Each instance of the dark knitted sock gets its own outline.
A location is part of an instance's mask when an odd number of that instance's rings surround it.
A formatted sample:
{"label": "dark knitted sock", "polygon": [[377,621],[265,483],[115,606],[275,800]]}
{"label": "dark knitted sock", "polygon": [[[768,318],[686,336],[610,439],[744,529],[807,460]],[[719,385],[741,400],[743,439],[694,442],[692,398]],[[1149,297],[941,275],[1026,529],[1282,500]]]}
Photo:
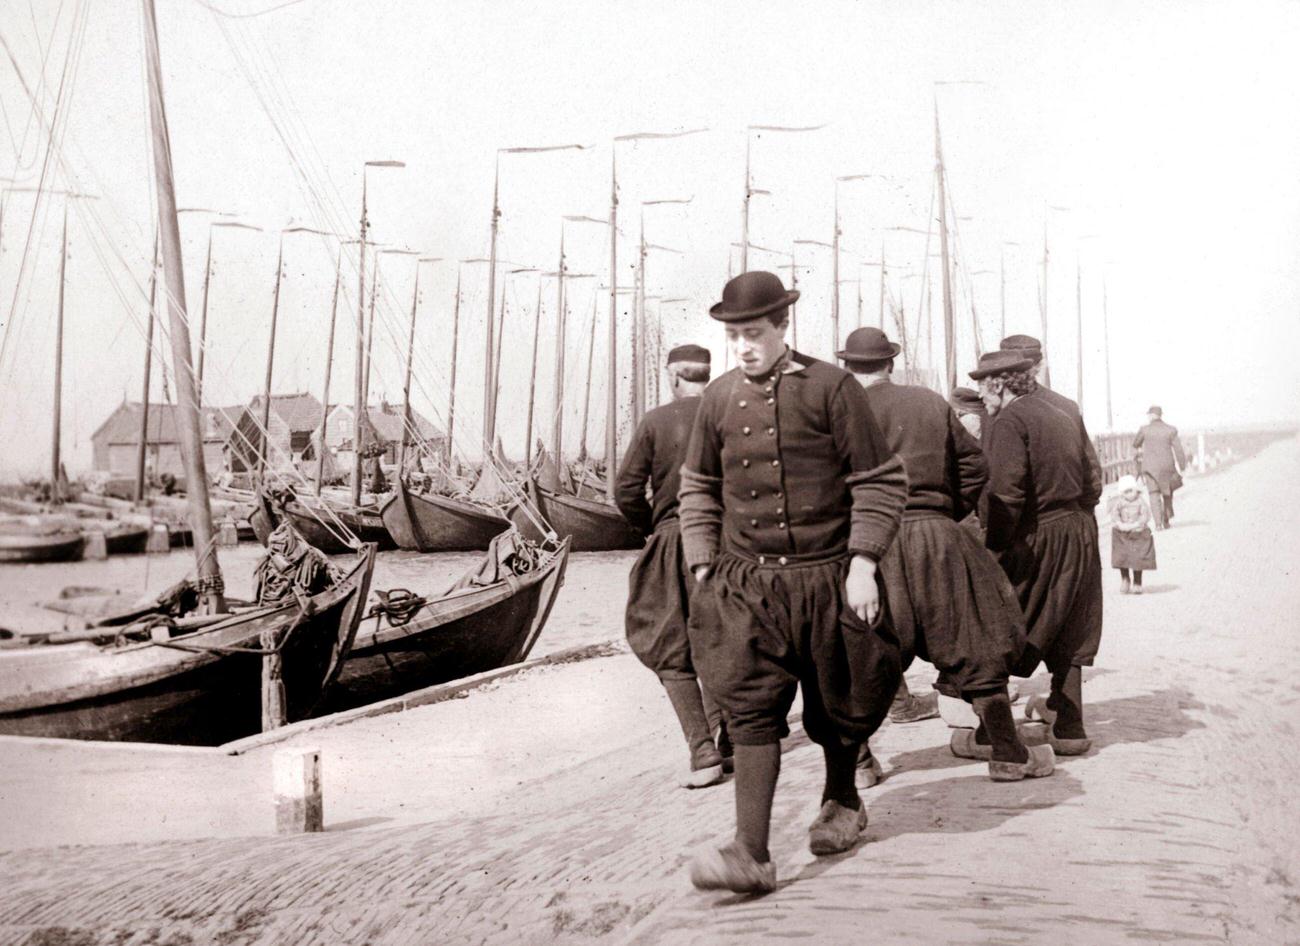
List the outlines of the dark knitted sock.
{"label": "dark knitted sock", "polygon": [[677,717],[687,744],[693,753],[706,744],[713,745],[713,735],[707,717],[701,690],[697,681],[690,678],[666,678],[661,680]]}
{"label": "dark knitted sock", "polygon": [[772,804],[780,768],[780,743],[761,745],[735,745],[735,782],[736,838],[760,864],[770,861],[768,847]]}
{"label": "dark knitted sock", "polygon": [[1137,588],[1142,586],[1142,570],[1134,570],[1133,575],[1133,583]]}
{"label": "dark knitted sock", "polygon": [[1057,717],[1052,730],[1056,737],[1062,739],[1079,739],[1086,738],[1083,715],[1081,667],[1076,666],[1052,671],[1051,693],[1048,706],[1056,711]]}
{"label": "dark knitted sock", "polygon": [[859,756],[859,747],[855,744],[847,745],[823,746],[825,765],[825,780],[822,801],[833,800],[846,807],[856,810],[861,807],[861,800],[855,784],[855,773]]}
{"label": "dark knitted sock", "polygon": [[1120,568],[1119,570],[1122,580],[1127,581],[1130,579],[1130,574],[1129,569],[1125,568]]}
{"label": "dark knitted sock", "polygon": [[980,730],[984,730],[992,746],[992,757],[994,761],[1019,763],[1028,762],[1029,754],[1016,729],[1008,694],[1004,687],[1003,692],[978,696],[972,700],[973,708],[981,721]]}

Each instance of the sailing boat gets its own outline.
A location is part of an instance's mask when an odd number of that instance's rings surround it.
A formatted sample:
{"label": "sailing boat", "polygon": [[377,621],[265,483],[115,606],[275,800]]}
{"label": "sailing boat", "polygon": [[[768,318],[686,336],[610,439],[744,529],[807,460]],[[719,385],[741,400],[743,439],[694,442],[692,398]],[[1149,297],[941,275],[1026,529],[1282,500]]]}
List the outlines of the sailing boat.
{"label": "sailing boat", "polygon": [[[618,289],[616,285],[617,187],[615,178],[611,208],[611,302],[606,354],[609,379],[605,436],[607,464],[604,498],[586,498],[567,491],[559,481],[551,488],[542,485],[531,475],[526,483],[524,500],[513,507],[509,516],[524,536],[540,540],[544,535],[539,523],[548,523],[556,536],[570,538],[574,551],[604,551],[641,548],[645,538],[625,520],[613,503],[614,482],[616,474],[617,375],[616,320]],[[559,273],[561,303],[557,319],[554,416],[557,420],[552,448],[555,463],[563,469],[560,419],[562,409],[565,370],[564,361],[566,316],[563,299],[565,262],[562,240]],[[591,383],[589,364],[587,386]]]}
{"label": "sailing boat", "polygon": [[68,240],[68,218],[67,201],[88,196],[65,191],[63,215],[54,354],[51,469],[46,503],[16,497],[0,498],[0,518],[0,561],[32,563],[80,559],[89,541],[97,540],[103,555],[145,552],[149,532],[148,525],[113,517],[111,512],[94,506],[72,503],[61,456],[62,390],[66,271]]}
{"label": "sailing boat", "polygon": [[217,742],[258,730],[282,724],[311,714],[334,681],[353,640],[369,588],[375,554],[374,546],[363,546],[355,562],[325,588],[301,599],[295,594],[263,604],[233,607],[227,601],[213,537],[196,386],[192,371],[178,224],[153,0],[142,0],[154,167],[162,253],[169,296],[170,332],[198,577],[175,586],[147,606],[99,622],[82,630],[17,636],[7,631],[0,638],[0,733],[86,738]]}
{"label": "sailing boat", "polygon": [[[407,484],[405,462],[400,462],[393,493],[383,504],[379,512],[384,524],[398,547],[423,552],[448,551],[474,551],[487,549],[494,538],[511,527],[510,520],[488,505],[431,491],[415,491]],[[459,329],[460,288],[458,279],[453,313],[452,384],[454,388]],[[485,361],[485,384],[494,384],[492,338],[489,331]],[[419,272],[412,304],[408,350],[413,345]],[[413,352],[408,351],[405,384],[408,417]],[[404,424],[402,451],[404,459],[406,437],[410,424]],[[484,471],[487,475],[491,468],[491,460],[485,460]]]}

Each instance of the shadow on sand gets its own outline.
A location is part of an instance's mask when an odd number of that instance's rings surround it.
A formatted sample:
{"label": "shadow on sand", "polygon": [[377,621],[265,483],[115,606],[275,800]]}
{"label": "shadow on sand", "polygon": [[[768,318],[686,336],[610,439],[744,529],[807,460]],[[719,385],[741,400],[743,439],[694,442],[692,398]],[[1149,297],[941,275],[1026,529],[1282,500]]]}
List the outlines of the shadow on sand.
{"label": "shadow on sand", "polygon": [[[1114,744],[1147,742],[1163,739],[1176,739],[1195,729],[1203,728],[1204,724],[1189,715],[1189,711],[1206,709],[1186,688],[1175,687],[1143,695],[1085,704],[1085,715],[1088,733],[1093,743],[1089,755]],[[894,771],[918,771],[971,766],[972,762],[953,756],[946,743],[941,745],[898,753],[881,759]],[[1046,728],[1036,722],[1021,726],[1022,736],[1028,742],[1044,742]],[[1047,675],[1040,675],[1022,684],[1022,693],[1028,695],[1047,690]],[[1101,672],[1094,668],[1087,676]]]}

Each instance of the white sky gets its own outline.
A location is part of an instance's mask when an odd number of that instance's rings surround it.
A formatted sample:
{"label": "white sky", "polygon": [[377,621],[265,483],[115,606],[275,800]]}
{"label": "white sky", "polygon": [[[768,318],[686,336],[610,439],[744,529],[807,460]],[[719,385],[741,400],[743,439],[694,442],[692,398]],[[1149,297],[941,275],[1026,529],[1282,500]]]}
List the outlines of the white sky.
{"label": "white sky", "polygon": [[[1116,429],[1133,429],[1152,401],[1182,428],[1298,419],[1295,353],[1300,347],[1300,81],[1300,3],[619,3],[362,3],[310,0],[251,19],[221,19],[195,0],[159,0],[159,22],[179,204],[229,210],[269,232],[218,231],[210,310],[209,403],[237,404],[261,389],[275,265],[275,229],[295,223],[355,232],[363,161],[400,158],[408,168],[370,172],[372,238],[445,258],[486,256],[494,154],[498,147],[583,143],[590,151],[502,157],[500,257],[531,267],[555,268],[561,214],[608,215],[610,142],[616,134],[709,127],[705,135],[620,146],[620,284],[630,285],[640,201],[693,196],[691,205],[647,210],[647,239],[685,252],[650,256],[649,291],[691,302],[664,312],[665,344],[708,342],[721,362],[720,329],[705,314],[726,279],[729,245],[739,239],[746,124],[821,125],[821,132],[754,137],[753,176],[752,242],[788,251],[794,239],[830,240],[834,176],[870,172],[888,179],[841,185],[844,280],[859,277],[858,261],[885,251],[913,322],[919,279],[898,280],[923,264],[924,238],[881,228],[925,227],[932,183],[935,80],[981,80],[937,90],[964,271],[996,270],[1006,240],[1008,332],[1040,334],[1036,292],[1047,203],[1072,209],[1050,214],[1049,341],[1054,387],[1075,394],[1075,258],[1083,269],[1085,409],[1092,429],[1105,429],[1100,281],[1107,282]],[[120,401],[140,398],[143,295],[154,224],[137,2],[92,2],[70,90],[64,151],[111,244],[132,267],[99,263],[84,203],[71,216],[66,315],[64,449],[74,469],[89,465],[91,432]],[[11,314],[32,206],[30,194],[7,199],[0,270],[0,317],[12,322],[0,374],[0,470],[43,470],[48,462],[60,203],[47,203]],[[321,392],[335,250],[327,240],[288,237],[274,390]],[[0,31],[29,82],[38,82],[46,46],[44,107],[50,110],[79,0],[11,0],[0,7]],[[599,277],[572,284],[565,404],[569,449],[576,448],[593,288],[608,283],[607,228],[569,224],[569,267]],[[440,418],[445,409],[455,266],[423,267],[414,405]],[[510,454],[522,453],[536,276],[509,278],[500,432]],[[464,452],[473,454],[481,405],[486,266],[465,265],[456,421]],[[382,264],[386,302],[371,390],[399,401],[413,262],[392,256]],[[0,60],[0,174],[35,184],[45,149],[8,60]],[[801,247],[800,348],[829,355],[829,251]],[[330,400],[351,400],[356,280],[354,258],[340,320]],[[549,436],[555,283],[544,282],[536,431]],[[208,217],[182,216],[189,303],[197,322]],[[985,346],[999,340],[997,275],[972,276]],[[599,451],[605,377],[602,346],[596,357],[591,443]],[[875,324],[878,270],[862,269],[865,322]],[[842,335],[856,324],[857,286],[842,287]],[[969,307],[958,313],[962,371],[972,360]],[[267,10],[274,0],[213,0],[229,13]],[[783,262],[754,250],[751,269]],[[603,293],[596,313],[602,340],[607,310]],[[275,126],[292,133],[288,151]]]}

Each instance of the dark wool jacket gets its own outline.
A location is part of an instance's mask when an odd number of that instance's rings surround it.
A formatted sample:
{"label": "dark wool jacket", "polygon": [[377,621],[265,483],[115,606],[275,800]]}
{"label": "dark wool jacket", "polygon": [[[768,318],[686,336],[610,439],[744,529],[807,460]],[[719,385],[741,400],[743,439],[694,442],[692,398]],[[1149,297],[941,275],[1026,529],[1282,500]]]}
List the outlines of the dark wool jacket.
{"label": "dark wool jacket", "polygon": [[[648,533],[661,524],[677,517],[680,470],[702,398],[695,396],[680,399],[654,409],[645,415],[635,433],[619,470],[616,482],[615,503],[630,524],[644,533]],[[652,500],[647,500],[646,491],[647,480],[650,484]]]}
{"label": "dark wool jacket", "polygon": [[847,371],[792,351],[767,378],[751,379],[737,367],[718,378],[705,390],[683,467],[679,511],[684,551],[690,567],[711,563],[719,550],[778,559],[820,559],[851,552],[879,560],[894,539],[905,503],[907,484],[902,462],[890,451],[875,422],[864,390]]}
{"label": "dark wool jacket", "polygon": [[980,445],[962,425],[946,400],[926,387],[898,384],[885,380],[872,383],[865,387],[872,412],[890,448],[903,462],[907,476],[908,494],[906,509],[910,512],[941,512],[959,521],[975,509],[988,478],[987,467]]}
{"label": "dark wool jacket", "polygon": [[1034,532],[1040,517],[1059,510],[1080,510],[1092,513],[1102,493],[1100,468],[1095,449],[1074,403],[1041,387],[1031,393],[1017,398],[999,411],[989,433],[988,448],[989,483],[987,488],[986,543],[991,550],[1002,551],[1021,538]]}

